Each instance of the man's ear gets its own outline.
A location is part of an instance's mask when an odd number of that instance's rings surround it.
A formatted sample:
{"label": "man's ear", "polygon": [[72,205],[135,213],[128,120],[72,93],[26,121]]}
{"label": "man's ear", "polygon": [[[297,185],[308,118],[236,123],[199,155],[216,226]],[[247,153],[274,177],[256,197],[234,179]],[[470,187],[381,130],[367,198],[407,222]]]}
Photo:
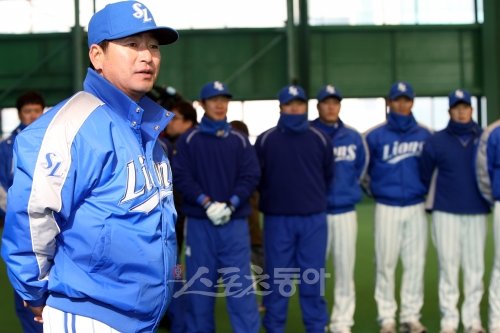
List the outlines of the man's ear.
{"label": "man's ear", "polygon": [[94,69],[98,72],[102,71],[102,65],[103,61],[104,51],[99,45],[95,44],[92,44],[90,48],[89,53],[89,57],[90,61],[94,67]]}

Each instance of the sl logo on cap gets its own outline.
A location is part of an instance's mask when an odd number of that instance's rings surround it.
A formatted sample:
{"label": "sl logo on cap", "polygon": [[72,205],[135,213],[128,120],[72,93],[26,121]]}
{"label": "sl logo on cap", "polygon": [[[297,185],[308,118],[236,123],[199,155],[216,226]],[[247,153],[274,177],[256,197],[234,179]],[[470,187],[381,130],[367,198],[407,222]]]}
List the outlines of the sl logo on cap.
{"label": "sl logo on cap", "polygon": [[297,96],[299,93],[297,87],[293,86],[290,86],[288,90],[289,94],[295,96]]}
{"label": "sl logo on cap", "polygon": [[458,98],[463,98],[464,96],[464,94],[462,90],[456,90],[455,92],[455,96]]}
{"label": "sl logo on cap", "polygon": [[336,92],[335,89],[335,87],[331,85],[327,85],[326,90],[328,93],[333,94]]}
{"label": "sl logo on cap", "polygon": [[146,8],[142,8],[142,4],[140,3],[134,3],[132,7],[133,8],[135,12],[134,12],[133,16],[138,19],[143,19],[143,23],[145,23],[150,21],[153,19],[149,16],[148,11],[148,9]]}
{"label": "sl logo on cap", "polygon": [[221,91],[225,90],[224,89],[224,85],[221,82],[217,81],[215,81],[213,85],[214,89]]}
{"label": "sl logo on cap", "polygon": [[402,92],[405,92],[407,89],[406,85],[403,83],[399,83],[398,86],[398,90]]}

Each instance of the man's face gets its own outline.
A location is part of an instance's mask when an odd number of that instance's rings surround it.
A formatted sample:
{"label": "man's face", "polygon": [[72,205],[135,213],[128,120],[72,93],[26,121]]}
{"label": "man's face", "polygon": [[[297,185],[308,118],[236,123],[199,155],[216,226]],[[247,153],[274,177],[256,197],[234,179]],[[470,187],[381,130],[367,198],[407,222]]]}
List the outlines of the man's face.
{"label": "man's face", "polygon": [[170,110],[176,115],[172,119],[168,124],[166,128],[166,133],[169,137],[174,138],[179,136],[185,132],[190,128],[194,125],[193,124],[192,121],[185,119],[179,112],[179,111],[174,108],[174,109]]}
{"label": "man's face", "polygon": [[132,99],[137,101],[145,94],[151,90],[157,78],[160,68],[160,64],[161,56],[158,42],[152,33],[146,32],[119,39],[110,41],[105,51],[98,45],[92,45],[90,51],[90,58],[97,72]]}
{"label": "man's face", "polygon": [[400,96],[402,97],[399,97],[394,100],[389,100],[389,106],[392,111],[398,114],[405,115],[410,115],[413,105],[413,100],[405,96]]}
{"label": "man's face", "polygon": [[42,115],[43,111],[43,106],[39,104],[26,104],[21,107],[21,110],[18,112],[21,123],[27,126],[34,122],[37,119]]}
{"label": "man's face", "polygon": [[322,121],[326,123],[335,123],[338,121],[341,104],[337,98],[333,97],[328,97],[322,101],[317,104],[317,108],[319,113],[319,116]]}
{"label": "man's face", "polygon": [[306,113],[307,111],[307,103],[304,101],[298,99],[294,99],[288,103],[280,105],[281,112],[285,114],[296,115],[301,115]]}
{"label": "man's face", "polygon": [[211,119],[216,121],[220,121],[225,119],[227,114],[228,109],[228,105],[230,100],[227,96],[217,96],[216,97],[210,98],[205,100],[201,103],[206,115]]}
{"label": "man's face", "polygon": [[459,123],[469,123],[472,119],[472,114],[473,110],[471,106],[467,104],[463,103],[460,103],[449,109],[449,112],[451,120],[452,120]]}

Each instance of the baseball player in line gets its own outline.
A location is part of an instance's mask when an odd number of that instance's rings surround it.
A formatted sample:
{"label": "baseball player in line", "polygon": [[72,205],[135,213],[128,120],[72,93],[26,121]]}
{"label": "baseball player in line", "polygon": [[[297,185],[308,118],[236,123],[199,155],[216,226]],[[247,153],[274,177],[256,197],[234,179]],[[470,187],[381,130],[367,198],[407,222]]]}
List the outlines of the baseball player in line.
{"label": "baseball player in line", "polygon": [[493,227],[495,248],[494,257],[494,263],[490,279],[489,292],[489,329],[490,333],[500,333],[500,120],[497,120],[485,129],[480,139],[476,161],[476,174],[479,188],[484,198],[488,200],[493,207]]}
{"label": "baseball player in line", "polygon": [[466,333],[484,333],[480,315],[480,304],[483,293],[484,251],[486,232],[486,217],[490,210],[487,202],[481,195],[477,186],[474,168],[474,159],[478,142],[482,131],[479,125],[472,120],[471,96],[466,90],[457,89],[449,94],[449,122],[446,128],[433,134],[425,143],[421,158],[421,176],[424,183],[429,189],[426,207],[432,214],[432,238],[437,251],[439,262],[439,298],[441,317],[441,333],[456,333],[459,323],[459,312],[456,306],[459,298],[458,276],[460,265],[463,269],[464,283],[464,300],[462,306],[462,322]]}
{"label": "baseball player in line", "polygon": [[175,42],[179,36],[173,28],[157,26],[148,8],[137,1],[123,1],[110,4],[94,14],[89,22],[88,43],[91,66],[83,83],[84,90],[59,103],[26,128],[17,136],[14,146],[14,181],[8,192],[7,215],[2,241],[2,256],[6,263],[10,282],[33,312],[35,321],[43,323],[44,333],[75,332],[155,332],[171,298],[173,271],[176,261],[175,211],[172,194],[172,176],[170,164],[156,138],[174,115],[144,95],[153,87],[159,72],[161,60],[160,46]]}
{"label": "baseball player in line", "polygon": [[333,171],[333,157],[330,139],[319,130],[311,126],[307,118],[307,98],[302,86],[290,85],[281,89],[278,96],[280,104],[280,116],[277,126],[266,131],[258,136],[255,145],[262,172],[259,188],[260,198],[260,208],[264,215],[265,273],[269,275],[269,293],[264,295],[264,305],[266,310],[263,320],[263,325],[268,333],[285,333],[288,303],[290,295],[280,282],[293,281],[294,276],[299,275],[299,298],[301,306],[303,322],[307,333],[324,333],[328,320],[326,305],[321,288],[324,282],[323,272],[325,265],[325,259],[327,236],[326,211],[327,204],[326,195]]}
{"label": "baseball player in line", "polygon": [[365,137],[369,150],[370,159],[367,174],[363,182],[367,192],[373,196],[376,202],[375,209],[375,227],[376,279],[375,299],[377,304],[380,333],[396,333],[396,316],[397,304],[394,296],[395,282],[395,270],[400,255],[404,269],[401,289],[400,332],[423,333],[427,331],[420,321],[420,313],[423,303],[423,277],[427,244],[427,220],[425,214],[424,204],[426,189],[420,178],[419,161],[425,140],[431,135],[430,131],[417,123],[411,111],[414,98],[413,88],[406,82],[396,82],[391,87],[388,98],[389,111],[387,121],[367,131]]}
{"label": "baseball player in line", "polygon": [[255,151],[247,137],[231,127],[227,120],[228,105],[232,95],[224,84],[216,80],[203,86],[200,93],[200,100],[205,113],[199,125],[182,134],[177,143],[177,151],[173,158],[174,180],[175,185],[183,197],[183,208],[187,217],[185,258],[186,262],[186,277],[188,286],[186,324],[188,333],[205,332],[216,332],[214,311],[219,276],[224,280],[228,312],[234,333],[257,333],[261,327],[256,298],[253,292],[250,265],[250,240],[247,219],[251,211],[249,200],[259,181],[260,171]]}
{"label": "baseball player in line", "polygon": [[329,327],[332,333],[350,333],[354,324],[355,298],[354,271],[357,230],[357,218],[355,206],[361,199],[362,195],[360,180],[366,170],[368,159],[368,150],[362,137],[356,130],[345,125],[339,117],[341,106],[342,95],[338,89],[331,85],[326,85],[317,94],[319,118],[310,123],[315,127],[323,131],[331,140],[333,146],[334,164],[334,177],[328,193],[327,212],[328,235],[326,259],[332,251],[335,275],[334,302]]}

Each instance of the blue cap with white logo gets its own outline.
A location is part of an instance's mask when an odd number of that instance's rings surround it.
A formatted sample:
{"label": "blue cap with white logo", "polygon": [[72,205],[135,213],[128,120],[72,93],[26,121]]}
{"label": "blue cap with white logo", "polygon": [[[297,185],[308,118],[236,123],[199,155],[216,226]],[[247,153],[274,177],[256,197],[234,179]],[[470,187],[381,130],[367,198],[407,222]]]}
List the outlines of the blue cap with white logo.
{"label": "blue cap with white logo", "polygon": [[200,94],[200,100],[204,100],[218,96],[225,96],[232,99],[232,95],[228,89],[226,85],[219,81],[214,81],[206,84],[202,87]]}
{"label": "blue cap with white logo", "polygon": [[332,97],[337,99],[340,101],[342,100],[342,96],[340,91],[335,87],[332,85],[327,85],[323,87],[322,87],[317,96],[318,103],[319,102],[321,102],[327,98]]}
{"label": "blue cap with white logo", "polygon": [[455,106],[460,103],[465,103],[463,104],[471,105],[471,94],[467,91],[463,89],[459,89],[452,91],[449,95],[449,107],[451,108]]}
{"label": "blue cap with white logo", "polygon": [[394,100],[398,98],[403,96],[407,97],[412,100],[414,99],[415,95],[414,91],[412,87],[409,83],[400,81],[398,81],[392,85],[389,94],[389,98],[390,100]]}
{"label": "blue cap with white logo", "polygon": [[157,26],[151,13],[145,5],[136,1],[122,1],[106,5],[102,10],[95,13],[90,20],[88,28],[88,46],[99,43],[105,40],[114,40],[149,31],[154,33],[160,45],[170,44],[174,42],[178,39],[178,34],[176,30],[169,27]]}
{"label": "blue cap with white logo", "polygon": [[288,85],[281,89],[278,95],[278,97],[280,104],[286,104],[292,101],[293,100],[301,100],[305,102],[307,102],[307,97],[303,88],[297,85]]}

